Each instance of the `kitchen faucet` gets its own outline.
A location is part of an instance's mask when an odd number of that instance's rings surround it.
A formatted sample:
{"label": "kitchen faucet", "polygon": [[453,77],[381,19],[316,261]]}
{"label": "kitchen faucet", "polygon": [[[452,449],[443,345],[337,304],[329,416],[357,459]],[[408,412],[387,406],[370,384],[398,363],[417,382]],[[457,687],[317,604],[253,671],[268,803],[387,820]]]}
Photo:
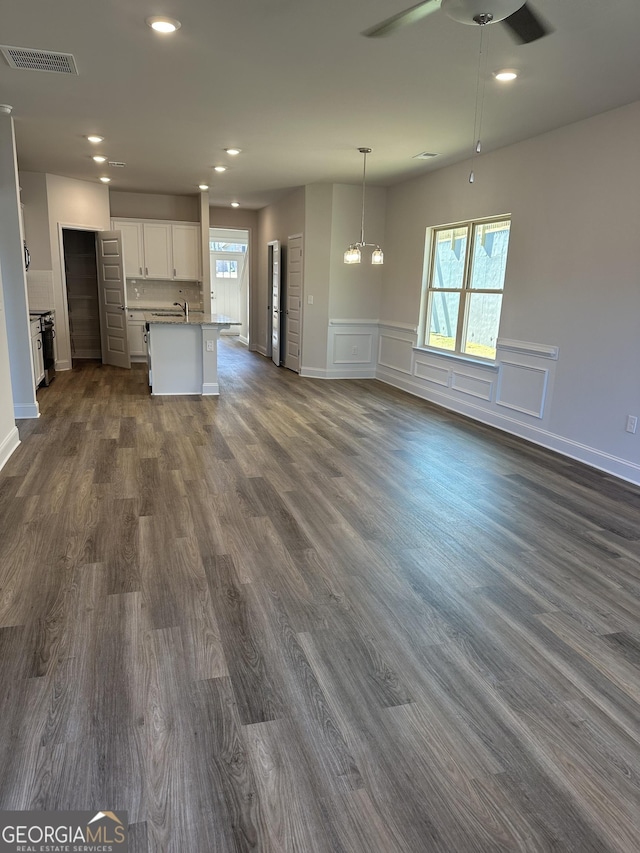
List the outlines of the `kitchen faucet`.
{"label": "kitchen faucet", "polygon": [[189,306],[188,301],[184,300],[184,305],[180,302],[174,302],[173,305],[176,306],[180,307],[184,313],[185,317],[185,320],[188,321],[189,315]]}

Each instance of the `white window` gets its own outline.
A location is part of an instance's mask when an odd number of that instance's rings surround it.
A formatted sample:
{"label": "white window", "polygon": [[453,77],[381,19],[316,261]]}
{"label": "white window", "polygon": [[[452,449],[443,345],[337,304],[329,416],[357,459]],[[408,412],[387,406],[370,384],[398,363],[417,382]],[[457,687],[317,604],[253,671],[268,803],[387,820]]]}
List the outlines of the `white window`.
{"label": "white window", "polygon": [[216,278],[234,279],[238,278],[238,262],[235,260],[215,260],[215,272]]}
{"label": "white window", "polygon": [[427,274],[421,339],[419,344],[439,350],[494,361],[496,357],[496,348],[502,303],[510,228],[510,218],[504,216],[496,219],[472,221],[430,229],[431,239],[427,248]]}

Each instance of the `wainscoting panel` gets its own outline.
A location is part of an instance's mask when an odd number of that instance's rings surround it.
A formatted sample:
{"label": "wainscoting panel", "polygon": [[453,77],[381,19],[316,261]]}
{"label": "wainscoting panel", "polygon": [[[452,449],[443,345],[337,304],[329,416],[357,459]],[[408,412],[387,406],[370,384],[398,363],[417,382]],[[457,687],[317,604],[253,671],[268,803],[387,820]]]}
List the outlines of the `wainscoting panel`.
{"label": "wainscoting panel", "polygon": [[408,375],[412,375],[412,362],[413,346],[415,341],[413,333],[409,330],[401,328],[395,330],[389,327],[381,326],[379,340],[378,363],[383,366]]}
{"label": "wainscoting panel", "polygon": [[359,332],[335,331],[333,337],[333,364],[371,364],[373,351],[372,345],[373,337],[370,332]]}
{"label": "wainscoting panel", "polygon": [[431,383],[445,387],[449,387],[451,371],[447,368],[438,366],[429,362],[421,361],[416,358],[414,366],[414,375],[419,378]]}
{"label": "wainscoting panel", "polygon": [[540,419],[543,417],[549,376],[549,369],[532,366],[502,359],[500,363],[500,368],[496,403],[500,406]]}
{"label": "wainscoting panel", "polygon": [[451,388],[456,391],[490,402],[493,395],[494,380],[453,369],[451,377]]}

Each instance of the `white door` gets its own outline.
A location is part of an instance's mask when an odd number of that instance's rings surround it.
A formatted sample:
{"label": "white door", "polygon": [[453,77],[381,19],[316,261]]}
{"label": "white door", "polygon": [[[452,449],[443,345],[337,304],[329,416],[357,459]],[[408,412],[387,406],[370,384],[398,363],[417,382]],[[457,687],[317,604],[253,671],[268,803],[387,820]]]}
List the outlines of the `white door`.
{"label": "white door", "polygon": [[273,361],[276,365],[280,365],[280,244],[278,239],[269,243],[270,274],[271,278],[271,356]]}
{"label": "white door", "polygon": [[126,295],[121,233],[117,231],[105,231],[97,233],[98,286],[100,313],[102,356],[102,363],[130,369],[130,362],[126,318]]}
{"label": "white door", "polygon": [[297,234],[288,237],[287,265],[286,278],[286,317],[284,334],[285,338],[285,356],[284,361],[285,367],[299,373],[300,366],[302,312],[303,253],[303,234]]}

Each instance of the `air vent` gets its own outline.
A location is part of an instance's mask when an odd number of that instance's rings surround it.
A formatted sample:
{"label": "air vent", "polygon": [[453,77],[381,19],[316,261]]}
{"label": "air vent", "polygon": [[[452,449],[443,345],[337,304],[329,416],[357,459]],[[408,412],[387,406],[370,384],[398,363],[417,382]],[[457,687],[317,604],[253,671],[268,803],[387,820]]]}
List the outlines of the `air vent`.
{"label": "air vent", "polygon": [[78,71],[73,55],[42,50],[10,46],[0,45],[0,51],[10,67],[15,68],[67,74],[78,76]]}
{"label": "air vent", "polygon": [[416,155],[414,155],[412,159],[422,159],[424,160],[432,158],[438,156],[438,154],[436,153],[427,152],[423,152]]}
{"label": "air vent", "polygon": [[126,163],[119,161],[108,161],[108,165],[112,167],[115,167],[122,168],[126,166]]}

